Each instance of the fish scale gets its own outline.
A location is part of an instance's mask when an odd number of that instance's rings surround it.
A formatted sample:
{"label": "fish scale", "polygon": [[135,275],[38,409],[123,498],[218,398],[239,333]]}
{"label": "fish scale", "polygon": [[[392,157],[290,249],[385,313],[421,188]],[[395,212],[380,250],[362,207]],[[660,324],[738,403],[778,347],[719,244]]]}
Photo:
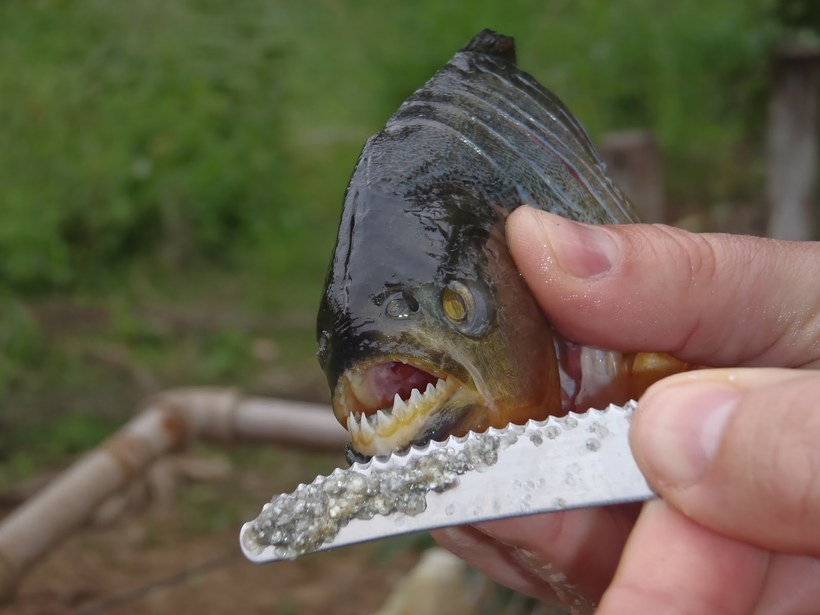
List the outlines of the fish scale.
{"label": "fish scale", "polygon": [[240,533],[240,544],[245,557],[254,562],[277,561],[360,542],[437,528],[545,512],[646,500],[655,496],[634,461],[628,443],[628,429],[637,402],[627,404],[526,423],[448,439],[351,466],[299,486],[293,493],[279,495],[266,504],[256,519],[245,524]]}

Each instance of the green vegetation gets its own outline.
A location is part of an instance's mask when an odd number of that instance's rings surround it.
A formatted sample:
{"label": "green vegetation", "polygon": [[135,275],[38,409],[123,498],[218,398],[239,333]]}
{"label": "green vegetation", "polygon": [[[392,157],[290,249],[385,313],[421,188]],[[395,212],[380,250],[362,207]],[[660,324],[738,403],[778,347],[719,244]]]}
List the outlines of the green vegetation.
{"label": "green vegetation", "polygon": [[[681,2],[565,0],[462,3],[444,0],[387,4],[375,1],[200,0],[111,2],[107,0],[7,0],[0,4],[0,459],[40,459],[73,453],[128,417],[141,397],[164,386],[203,383],[236,384],[255,391],[321,397],[321,377],[313,363],[312,319],[332,245],[344,187],[362,143],[406,97],[478,30],[489,26],[518,38],[520,64],[563,98],[596,137],[610,129],[647,126],[656,132],[664,149],[669,196],[678,213],[728,202],[760,201],[762,134],[770,53],[779,33],[772,1],[692,0]],[[310,374],[307,385],[294,385],[294,374]],[[47,444],[54,438],[68,438],[69,446]]]}

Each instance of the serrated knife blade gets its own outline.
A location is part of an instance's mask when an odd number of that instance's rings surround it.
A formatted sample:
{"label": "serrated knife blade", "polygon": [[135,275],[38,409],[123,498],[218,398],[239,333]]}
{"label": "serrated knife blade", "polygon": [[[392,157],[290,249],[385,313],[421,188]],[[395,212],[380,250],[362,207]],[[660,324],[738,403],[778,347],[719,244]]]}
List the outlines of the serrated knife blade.
{"label": "serrated knife blade", "polygon": [[637,402],[627,404],[529,423],[437,442],[334,472],[272,499],[255,519],[243,525],[240,534],[241,549],[249,560],[260,563],[294,558],[304,554],[407,533],[523,515],[646,500],[655,496],[635,463],[628,444],[629,423]]}

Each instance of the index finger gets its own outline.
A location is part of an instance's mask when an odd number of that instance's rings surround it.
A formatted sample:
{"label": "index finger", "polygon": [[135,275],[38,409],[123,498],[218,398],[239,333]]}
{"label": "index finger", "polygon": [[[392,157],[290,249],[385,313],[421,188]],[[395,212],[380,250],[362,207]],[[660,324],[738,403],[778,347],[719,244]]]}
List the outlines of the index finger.
{"label": "index finger", "polygon": [[507,220],[507,235],[511,254],[540,305],[557,329],[573,341],[623,351],[665,351],[684,361],[715,366],[775,365],[789,367],[820,366],[820,242],[786,242],[754,237],[719,234],[695,234],[663,225],[585,225],[527,207],[519,207]]}

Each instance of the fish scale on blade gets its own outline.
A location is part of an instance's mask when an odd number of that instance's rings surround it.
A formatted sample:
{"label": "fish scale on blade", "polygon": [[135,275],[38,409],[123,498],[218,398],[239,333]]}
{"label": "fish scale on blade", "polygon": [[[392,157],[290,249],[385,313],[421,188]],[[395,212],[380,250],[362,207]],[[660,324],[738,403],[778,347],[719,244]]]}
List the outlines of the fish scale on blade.
{"label": "fish scale on blade", "polygon": [[259,562],[286,559],[347,544],[452,525],[579,507],[644,500],[654,496],[632,458],[626,437],[635,402],[562,417],[458,437],[420,447],[321,476],[309,485],[300,485],[294,492],[274,497],[255,520],[243,525],[239,541],[247,558]]}

